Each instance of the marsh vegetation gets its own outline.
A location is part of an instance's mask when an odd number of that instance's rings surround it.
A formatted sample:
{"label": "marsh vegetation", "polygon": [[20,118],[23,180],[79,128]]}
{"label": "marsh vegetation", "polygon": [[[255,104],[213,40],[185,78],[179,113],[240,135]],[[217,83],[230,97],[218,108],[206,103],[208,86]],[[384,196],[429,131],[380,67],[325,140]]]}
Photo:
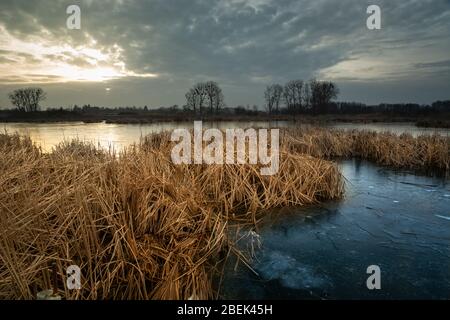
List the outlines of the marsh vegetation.
{"label": "marsh vegetation", "polygon": [[[364,131],[348,131],[308,127],[300,129],[283,129],[280,136],[280,168],[277,175],[262,176],[257,165],[174,165],[170,158],[171,144],[169,132],[147,136],[137,143],[117,152],[104,150],[89,143],[74,140],[63,142],[48,153],[44,153],[26,136],[0,134],[0,298],[33,299],[38,291],[53,288],[49,267],[55,264],[58,276],[57,292],[67,299],[167,299],[216,298],[216,288],[213,283],[213,276],[220,275],[222,262],[231,254],[246,260],[246,254],[239,251],[227,231],[231,224],[245,224],[256,225],[266,210],[281,207],[300,207],[331,200],[340,200],[344,195],[344,179],[333,159],[357,157],[395,168],[404,168],[447,175],[450,167],[450,138],[436,135],[414,137],[408,134],[399,135]],[[64,281],[66,267],[73,264],[80,266],[82,273],[82,290],[68,290]]]}

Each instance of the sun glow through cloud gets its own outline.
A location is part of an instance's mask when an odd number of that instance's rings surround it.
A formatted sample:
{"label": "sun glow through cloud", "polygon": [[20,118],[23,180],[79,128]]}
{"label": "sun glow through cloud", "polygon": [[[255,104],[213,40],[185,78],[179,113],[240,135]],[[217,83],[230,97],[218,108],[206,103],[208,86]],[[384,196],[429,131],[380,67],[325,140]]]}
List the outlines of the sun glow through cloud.
{"label": "sun glow through cloud", "polygon": [[127,69],[123,57],[123,49],[116,44],[107,48],[98,48],[95,39],[91,39],[87,45],[75,46],[65,43],[61,43],[36,36],[30,37],[25,40],[19,39],[8,32],[4,26],[0,25],[0,71],[0,83],[28,83],[32,82],[49,83],[55,83],[75,81],[85,81],[100,82],[127,77],[140,77],[149,78],[159,76],[152,73],[137,73]]}
{"label": "sun glow through cloud", "polygon": [[339,100],[359,101],[370,104],[385,102],[409,102],[430,103],[436,100],[446,100],[450,91],[450,8],[448,0],[432,0],[428,1],[404,0],[400,6],[396,1],[382,0],[376,1],[382,10],[382,30],[368,30],[366,22],[368,4],[357,0],[334,1],[264,0],[238,0],[192,1],[175,0],[129,1],[120,0],[102,1],[80,0],[81,26],[78,30],[67,28],[67,2],[50,0],[26,1],[0,0],[0,108],[10,107],[8,92],[21,87],[42,87],[48,94],[44,106],[64,106],[82,103],[113,106],[140,105],[160,106],[185,104],[185,92],[197,82],[214,81],[223,86],[227,105],[258,105],[261,110],[266,103],[263,92],[265,87],[272,84],[283,84],[296,79],[308,80],[313,79],[334,81],[340,89]]}

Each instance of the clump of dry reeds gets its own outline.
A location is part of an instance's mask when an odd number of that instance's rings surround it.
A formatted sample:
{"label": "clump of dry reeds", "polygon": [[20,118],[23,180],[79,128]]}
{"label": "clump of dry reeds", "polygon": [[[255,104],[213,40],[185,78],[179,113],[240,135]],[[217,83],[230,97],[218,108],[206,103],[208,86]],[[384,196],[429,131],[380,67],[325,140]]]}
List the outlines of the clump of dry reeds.
{"label": "clump of dry reeds", "polygon": [[421,135],[415,138],[410,134],[397,135],[389,132],[377,133],[372,131],[346,130],[312,127],[305,127],[297,129],[289,129],[285,131],[285,140],[291,152],[303,153],[324,159],[356,157],[372,161],[378,164],[400,169],[408,169],[420,171],[430,171],[447,174],[450,169],[450,138],[439,135]]}
{"label": "clump of dry reeds", "polygon": [[[148,136],[138,143],[117,154],[103,151],[88,143],[77,141],[63,143],[46,155],[28,139],[0,133],[0,298],[35,298],[36,292],[54,287],[49,269],[52,264],[56,265],[58,275],[57,292],[67,299],[180,299],[213,297],[212,275],[230,243],[226,231],[230,220],[255,223],[259,211],[280,206],[305,205],[329,199],[339,199],[343,194],[343,179],[335,163],[326,159],[338,157],[359,157],[399,168],[449,170],[449,138],[434,136],[413,138],[409,135],[307,128],[284,131],[281,138],[279,174],[271,176],[261,176],[257,165],[174,165],[170,158],[171,144],[167,133]],[[66,267],[73,264],[80,266],[82,273],[82,290],[68,290],[64,280]]]}
{"label": "clump of dry reeds", "polygon": [[[29,139],[5,135],[0,135],[0,259],[0,298],[34,298],[37,291],[53,287],[49,266],[55,263],[58,274],[57,291],[67,299],[166,299],[213,298],[211,279],[221,255],[227,248],[226,228],[230,219],[253,222],[259,210],[288,205],[302,205],[341,197],[343,193],[343,181],[336,165],[331,162],[300,154],[291,154],[282,146],[279,176],[261,176],[256,165],[174,165],[170,158],[170,145],[167,134],[149,136],[141,142],[116,155],[102,151],[89,144],[78,141],[62,144],[46,155],[33,146]],[[82,273],[82,290],[68,290],[64,281],[66,267],[73,264],[80,266]]]}

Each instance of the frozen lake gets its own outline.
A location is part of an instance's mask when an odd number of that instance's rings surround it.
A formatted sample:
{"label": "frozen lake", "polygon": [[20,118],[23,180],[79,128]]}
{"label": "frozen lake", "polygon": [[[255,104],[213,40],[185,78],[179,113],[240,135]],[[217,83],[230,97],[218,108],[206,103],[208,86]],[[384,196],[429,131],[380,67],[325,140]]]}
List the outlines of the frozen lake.
{"label": "frozen lake", "polygon": [[[391,171],[363,161],[350,160],[341,162],[342,171],[347,180],[345,200],[301,209],[284,209],[265,220],[258,230],[262,245],[251,265],[257,275],[241,264],[236,271],[232,260],[226,267],[221,294],[228,299],[428,299],[450,299],[450,188],[449,179],[425,177]],[[369,265],[378,265],[381,270],[381,290],[367,290],[366,281],[369,276],[366,272]],[[248,238],[243,238],[241,245],[247,247]]]}

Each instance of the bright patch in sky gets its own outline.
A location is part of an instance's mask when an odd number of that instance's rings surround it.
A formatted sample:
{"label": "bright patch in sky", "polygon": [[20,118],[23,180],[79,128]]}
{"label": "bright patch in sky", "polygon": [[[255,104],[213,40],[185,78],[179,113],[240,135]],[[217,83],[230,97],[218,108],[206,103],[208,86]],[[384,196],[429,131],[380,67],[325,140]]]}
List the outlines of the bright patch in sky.
{"label": "bright patch in sky", "polygon": [[97,43],[94,38],[89,44],[75,47],[69,44],[53,41],[37,36],[30,37],[25,40],[19,39],[10,33],[4,26],[0,25],[0,50],[2,54],[0,65],[1,83],[29,83],[33,82],[50,83],[76,81],[88,81],[99,82],[126,77],[141,77],[148,78],[157,77],[157,74],[147,73],[136,73],[127,69],[122,56],[123,50],[117,44],[107,49],[96,47]]}
{"label": "bright patch in sky", "polygon": [[9,107],[8,93],[16,88],[30,86],[42,87],[48,94],[44,106],[60,106],[88,104],[111,106],[142,105],[155,106],[184,105],[186,91],[197,82],[216,81],[223,89],[227,106],[255,105],[264,108],[264,87],[275,83],[283,85],[289,80],[314,78],[334,81],[340,89],[339,101],[359,101],[371,104],[383,102],[405,102],[430,103],[436,100],[446,100],[450,91],[450,2],[446,0],[419,1],[415,0],[394,1],[384,0],[374,1],[381,8],[381,30],[369,30],[366,23],[368,2],[356,0],[300,0],[235,0],[193,1],[179,0],[125,1],[121,0],[105,1],[79,0],[81,12],[81,28],[77,30],[67,29],[67,1],[41,0],[30,1],[0,0],[0,108]]}

